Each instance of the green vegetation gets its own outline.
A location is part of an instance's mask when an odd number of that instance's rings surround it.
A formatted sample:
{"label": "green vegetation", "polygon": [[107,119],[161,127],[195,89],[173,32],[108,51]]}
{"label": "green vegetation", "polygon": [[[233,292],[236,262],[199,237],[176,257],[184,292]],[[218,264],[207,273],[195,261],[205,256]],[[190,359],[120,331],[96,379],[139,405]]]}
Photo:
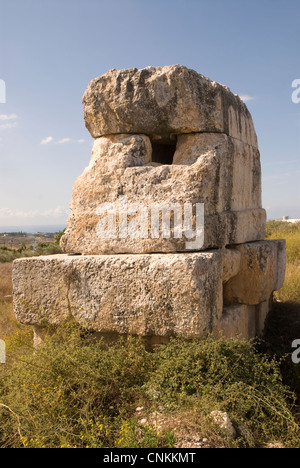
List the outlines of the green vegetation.
{"label": "green vegetation", "polygon": [[274,303],[273,310],[269,315],[265,328],[264,342],[261,347],[261,351],[275,356],[280,363],[284,383],[294,390],[297,396],[298,406],[300,403],[300,365],[293,364],[291,360],[291,343],[296,339],[300,339],[300,224],[292,224],[284,222],[271,221],[267,223],[267,238],[273,239],[286,238],[287,260],[287,266],[285,280],[282,289],[274,293]]}
{"label": "green vegetation", "polygon": [[[9,263],[19,258],[30,257],[35,256],[50,255],[62,253],[62,252],[59,246],[59,242],[64,232],[63,230],[54,237],[54,242],[40,242],[34,248],[32,245],[28,246],[24,243],[17,249],[9,248],[6,246],[0,246],[0,263]],[[13,237],[13,233],[9,235]],[[20,236],[20,234],[17,235]]]}
{"label": "green vegetation", "polygon": [[[174,338],[170,344],[157,348],[155,352],[148,352],[141,340],[134,338],[119,341],[108,346],[101,341],[93,339],[91,335],[70,320],[49,334],[44,344],[33,353],[30,331],[24,331],[7,338],[8,363],[0,368],[0,447],[173,447],[176,440],[171,428],[158,432],[154,425],[143,425],[138,421],[135,408],[142,404],[150,413],[159,407],[167,414],[179,413],[203,435],[213,440],[215,446],[249,447],[274,442],[293,447],[299,445],[299,429],[293,414],[294,395],[282,384],[279,363],[257,352],[254,345],[247,342],[224,339],[186,342]],[[219,428],[212,424],[210,413],[214,410],[227,411],[238,430],[238,437],[232,442]]]}
{"label": "green vegetation", "polygon": [[286,239],[287,257],[287,269],[285,283],[282,289],[275,293],[275,298],[279,301],[300,304],[300,224],[292,224],[284,222],[271,221],[267,223],[267,238],[274,239],[278,239],[282,238]]}
{"label": "green vegetation", "polygon": [[15,260],[16,259],[25,257],[29,257],[33,256],[33,248],[20,247],[19,249],[11,249],[5,246],[1,246],[0,249],[0,263],[9,263]]}
{"label": "green vegetation", "polygon": [[[189,342],[174,340],[165,348],[161,348],[157,356],[157,366],[148,384],[164,403],[175,408],[192,407],[198,414],[204,428],[209,429],[210,416],[211,412],[216,410],[228,413],[234,425],[238,429],[239,438],[234,441],[234,446],[245,447],[272,441],[279,441],[286,445],[298,445],[299,429],[292,413],[292,407],[293,395],[283,386],[278,361],[257,353],[255,344],[244,341],[237,341],[233,339],[219,339],[209,338],[205,340]],[[224,444],[224,435],[218,434],[218,441],[220,445]]]}
{"label": "green vegetation", "polygon": [[275,221],[271,221],[267,223],[267,238],[272,239],[286,239],[287,247],[287,260],[292,263],[296,261],[299,265],[300,259],[300,223],[293,224],[285,222]]}
{"label": "green vegetation", "polygon": [[141,427],[138,422],[130,417],[133,413],[134,404],[139,397],[144,384],[148,379],[153,367],[153,356],[146,351],[142,343],[133,339],[104,348],[102,342],[93,340],[79,327],[70,321],[56,330],[37,351],[33,353],[30,335],[27,342],[22,342],[23,353],[20,354],[19,334],[11,338],[6,340],[8,348],[8,364],[0,368],[2,372],[0,382],[0,447],[121,447],[130,445],[136,447],[154,447],[165,446],[173,439],[168,433],[158,434],[154,427]]}

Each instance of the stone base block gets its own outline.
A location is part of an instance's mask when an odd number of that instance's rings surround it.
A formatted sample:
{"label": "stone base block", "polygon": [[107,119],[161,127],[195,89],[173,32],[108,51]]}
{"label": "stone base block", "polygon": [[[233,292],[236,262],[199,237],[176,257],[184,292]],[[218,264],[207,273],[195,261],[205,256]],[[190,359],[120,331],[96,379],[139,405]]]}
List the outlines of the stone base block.
{"label": "stone base block", "polygon": [[186,338],[201,337],[222,331],[226,336],[241,336],[250,338],[261,332],[268,309],[268,301],[274,290],[281,286],[284,275],[284,241],[262,241],[229,248],[202,252],[167,254],[129,254],[85,256],[60,255],[16,260],[13,265],[14,308],[17,319],[22,323],[36,325],[38,341],[42,333],[41,327],[48,323],[58,323],[71,314],[78,322],[96,333],[125,335],[129,334],[162,339],[172,336],[182,336]]}
{"label": "stone base block", "polygon": [[256,306],[251,306],[244,304],[235,304],[230,306],[224,307],[222,316],[214,332],[216,336],[222,335],[229,338],[240,338],[248,340],[257,336],[261,336],[263,331],[266,318],[270,309],[270,300],[262,303]]}
{"label": "stone base block", "polygon": [[278,290],[283,286],[286,268],[286,249],[285,240],[269,240],[267,241],[255,242],[234,246],[234,250],[240,253],[241,257],[241,263],[239,272],[227,282],[224,291],[224,299],[226,304],[231,304],[235,303],[251,305],[257,305],[269,300],[273,291]]}
{"label": "stone base block", "polygon": [[79,323],[94,331],[104,333],[131,334],[145,336],[164,336],[181,335],[185,337],[204,336],[212,332],[214,324],[222,314],[223,302],[222,274],[223,268],[223,256],[220,251],[206,253],[151,255],[76,256],[59,255],[17,260],[13,267],[14,297],[14,308],[17,319],[23,323],[41,326],[46,323],[58,323],[71,313]]}

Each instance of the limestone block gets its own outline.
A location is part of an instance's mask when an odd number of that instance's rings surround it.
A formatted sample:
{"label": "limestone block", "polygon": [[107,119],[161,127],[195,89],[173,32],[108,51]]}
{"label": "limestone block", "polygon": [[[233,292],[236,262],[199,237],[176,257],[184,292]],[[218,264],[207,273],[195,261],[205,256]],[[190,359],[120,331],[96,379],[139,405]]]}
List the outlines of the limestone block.
{"label": "limestone block", "polygon": [[111,135],[108,137],[99,138],[94,142],[91,159],[89,167],[94,166],[99,159],[99,164],[101,165],[109,171],[115,170],[119,170],[121,171],[128,167],[143,166],[152,162],[152,147],[150,139],[145,135],[124,135]]}
{"label": "limestone block", "polygon": [[271,241],[277,243],[277,277],[276,286],[274,290],[278,290],[281,289],[284,283],[286,271],[287,258],[286,255],[286,241],[284,240],[273,240]]}
{"label": "limestone block", "polygon": [[271,308],[270,303],[272,298],[262,303],[257,306],[256,307],[256,331],[258,336],[261,336],[264,330],[266,319]]}
{"label": "limestone block", "polygon": [[218,336],[222,335],[229,338],[231,337],[244,339],[248,340],[253,338],[256,336],[261,336],[264,329],[266,319],[270,309],[270,305],[271,297],[269,300],[255,306],[243,304],[234,304],[224,307],[222,315],[219,322],[215,324],[214,334]]}
{"label": "limestone block", "polygon": [[222,253],[223,255],[223,275],[222,279],[223,283],[226,283],[231,278],[232,278],[237,275],[241,267],[241,255],[238,251],[231,248],[227,249],[224,249]]}
{"label": "limestone block", "polygon": [[229,439],[233,439],[237,437],[237,432],[232,423],[228,414],[229,413],[218,411],[214,411],[210,413],[213,421],[226,435]]}
{"label": "limestone block", "polygon": [[237,338],[244,339],[248,340],[256,336],[256,310],[255,306],[251,306],[243,304],[235,304],[230,306],[224,307],[223,313],[220,319],[219,323],[216,324],[214,332],[215,335],[218,336],[222,335],[229,338]]}
{"label": "limestone block", "polygon": [[34,344],[34,348],[36,348],[40,346],[45,340],[45,339],[47,336],[47,328],[44,327],[39,325],[34,325],[33,328],[34,335],[33,336]]}
{"label": "limestone block", "polygon": [[146,134],[153,139],[170,141],[174,135],[197,132],[220,132],[231,136],[257,148],[257,140],[251,116],[246,106],[237,95],[233,95],[227,87],[210,80],[194,71],[180,65],[162,67],[150,67],[140,70],[134,68],[122,70],[111,70],[105,74],[91,81],[83,97],[84,116],[86,125],[92,136],[96,138],[106,135],[126,133],[139,134]]}
{"label": "limestone block", "polygon": [[258,240],[261,240],[265,238],[266,222],[266,213],[264,209],[249,209],[249,210],[226,212],[226,218],[229,220],[226,222],[227,234],[227,240],[226,245],[241,244],[246,242],[250,242]]}
{"label": "limestone block", "polygon": [[237,303],[251,305],[255,305],[268,301],[273,291],[282,288],[285,271],[285,240],[269,240],[244,244],[233,247],[241,254],[241,267],[239,273],[228,281],[224,288],[224,299],[227,304]]}
{"label": "limestone block", "polygon": [[[202,165],[209,165],[210,175],[206,183],[211,187],[211,192],[208,197],[209,202],[216,201],[216,210],[219,212],[230,210],[236,211],[245,209],[256,208],[261,208],[261,175],[260,154],[258,150],[238,140],[231,138],[224,134],[202,133],[178,136],[176,150],[173,161],[173,165],[191,165],[196,164],[197,160],[202,161]],[[209,159],[206,155],[213,154]]]}
{"label": "limestone block", "polygon": [[[213,251],[202,253],[178,254],[111,255],[107,256],[79,256],[57,255],[44,257],[20,259],[13,263],[14,309],[17,318],[20,322],[37,326],[60,322],[70,314],[81,324],[96,332],[105,333],[134,334],[145,336],[158,336],[165,337],[175,335],[187,337],[202,337],[212,332],[222,313],[223,304],[222,285],[223,257],[221,252]],[[41,331],[37,327],[38,333],[38,339]]]}
{"label": "limestone block", "polygon": [[61,246],[66,253],[79,255],[60,255],[16,260],[13,265],[14,309],[18,321],[34,325],[35,345],[44,340],[46,323],[59,323],[70,315],[98,336],[139,335],[154,343],[167,342],[170,336],[204,337],[211,333],[249,339],[262,332],[273,291],[282,288],[286,265],[285,240],[265,241],[266,213],[261,204],[261,167],[257,140],[251,116],[245,104],[226,87],[180,65],[165,67],[149,67],[145,69],[112,70],[90,83],[83,97],[85,125],[95,140],[89,165],[75,183],[70,207],[71,212]]}
{"label": "limestone block", "polygon": [[[249,146],[235,141],[223,134],[194,134],[179,137],[173,164],[167,165],[155,163],[150,139],[144,135],[116,135],[99,138],[95,141],[90,164],[76,181],[70,206],[72,213],[68,221],[68,228],[61,244],[65,252],[72,253],[94,254],[171,252],[193,250],[203,250],[256,240],[264,239],[266,214],[261,207],[260,164],[258,151]],[[151,235],[151,210],[154,204],[158,207],[164,204],[171,208],[178,206],[184,219],[183,204],[191,204],[194,208],[197,203],[203,203],[205,211],[204,228],[204,243],[199,247],[194,246],[187,248],[185,236],[174,238],[174,227],[172,222],[170,236],[156,238]],[[118,231],[115,235],[100,236],[97,229],[100,220],[99,205],[113,204],[118,212],[120,196],[125,197],[127,206],[136,207],[131,225],[136,226],[137,213],[142,214],[137,203],[146,207],[149,219],[143,236],[120,236]],[[195,215],[192,220],[192,230],[198,230]],[[116,227],[119,232],[120,219],[116,214]]]}

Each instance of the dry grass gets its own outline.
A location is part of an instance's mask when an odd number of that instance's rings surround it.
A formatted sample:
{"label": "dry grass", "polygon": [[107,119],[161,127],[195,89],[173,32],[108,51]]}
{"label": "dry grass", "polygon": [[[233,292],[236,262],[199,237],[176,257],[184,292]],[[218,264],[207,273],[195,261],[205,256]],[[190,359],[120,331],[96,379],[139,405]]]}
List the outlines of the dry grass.
{"label": "dry grass", "polygon": [[281,290],[275,293],[275,299],[283,303],[298,304],[299,310],[300,312],[300,224],[293,225],[286,223],[274,221],[267,223],[267,239],[278,239],[282,238],[286,240],[287,262],[287,267],[285,281]]}
{"label": "dry grass", "polygon": [[6,296],[11,296],[12,294],[12,264],[0,264],[0,302],[3,302],[8,299]]}
{"label": "dry grass", "polygon": [[13,312],[12,297],[12,263],[0,263],[0,338],[9,335],[15,328],[15,321]]}
{"label": "dry grass", "polygon": [[284,284],[281,290],[275,293],[275,298],[281,302],[289,302],[300,305],[300,261],[295,262],[288,262],[287,267],[286,275]]}

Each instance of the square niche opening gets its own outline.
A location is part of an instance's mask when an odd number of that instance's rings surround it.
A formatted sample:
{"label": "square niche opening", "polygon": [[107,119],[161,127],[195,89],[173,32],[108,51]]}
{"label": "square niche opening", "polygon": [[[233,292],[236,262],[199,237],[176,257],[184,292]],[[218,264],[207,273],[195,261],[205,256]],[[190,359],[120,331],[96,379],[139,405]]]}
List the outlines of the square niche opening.
{"label": "square niche opening", "polygon": [[176,141],[173,143],[167,142],[169,143],[162,142],[152,141],[152,162],[158,163],[164,165],[172,165],[174,156],[176,149]]}

